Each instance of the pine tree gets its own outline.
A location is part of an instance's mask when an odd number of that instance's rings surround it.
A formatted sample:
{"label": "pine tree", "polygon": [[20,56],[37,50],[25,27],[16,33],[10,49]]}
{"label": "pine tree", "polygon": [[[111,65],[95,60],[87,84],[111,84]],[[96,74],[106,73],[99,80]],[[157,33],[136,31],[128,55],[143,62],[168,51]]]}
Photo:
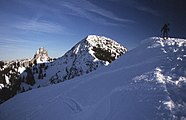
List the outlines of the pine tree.
{"label": "pine tree", "polygon": [[22,92],[25,92],[25,90],[23,86],[22,88]]}
{"label": "pine tree", "polygon": [[35,67],[37,64],[37,60],[35,58],[34,63]]}
{"label": "pine tree", "polygon": [[31,69],[29,68],[27,68],[26,71],[27,72],[26,81],[27,84],[34,85],[35,84],[35,80]]}

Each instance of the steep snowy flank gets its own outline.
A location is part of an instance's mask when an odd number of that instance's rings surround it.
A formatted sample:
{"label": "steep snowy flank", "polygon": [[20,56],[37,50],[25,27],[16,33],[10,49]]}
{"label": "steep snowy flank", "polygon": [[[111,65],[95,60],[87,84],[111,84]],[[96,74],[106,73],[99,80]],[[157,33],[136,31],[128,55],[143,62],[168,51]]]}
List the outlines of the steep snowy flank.
{"label": "steep snowy flank", "polygon": [[[146,40],[138,47],[128,52],[117,60],[107,67],[104,67],[87,75],[76,78],[73,80],[51,86],[45,87],[20,94],[0,105],[0,119],[5,120],[22,120],[26,119],[35,120],[39,120],[43,119],[50,120],[56,120],[60,119],[65,120],[182,120],[186,119],[186,76],[186,40],[182,39],[171,38],[167,40],[163,40],[162,38],[155,37]],[[80,46],[75,48],[81,48]]]}
{"label": "steep snowy flank", "polygon": [[24,92],[36,88],[42,87],[61,82],[89,73],[102,67],[106,66],[123,54],[128,50],[122,46],[118,43],[111,39],[103,36],[89,35],[78,43],[63,56],[54,61],[48,56],[47,50],[43,48],[39,48],[36,52],[33,59],[31,59],[25,62],[21,62],[17,61],[7,65],[7,69],[5,69],[6,64],[2,63],[2,69],[0,69],[0,103],[21,92]]}
{"label": "steep snowy flank", "polygon": [[71,79],[77,76],[82,76],[80,75],[86,74],[95,70],[101,67],[106,66],[113,61],[123,54],[128,50],[122,46],[118,43],[111,39],[103,36],[89,35],[84,39],[77,44],[62,57],[52,63],[52,65],[49,69],[47,74],[53,75],[50,80],[50,82],[55,83],[69,79]]}

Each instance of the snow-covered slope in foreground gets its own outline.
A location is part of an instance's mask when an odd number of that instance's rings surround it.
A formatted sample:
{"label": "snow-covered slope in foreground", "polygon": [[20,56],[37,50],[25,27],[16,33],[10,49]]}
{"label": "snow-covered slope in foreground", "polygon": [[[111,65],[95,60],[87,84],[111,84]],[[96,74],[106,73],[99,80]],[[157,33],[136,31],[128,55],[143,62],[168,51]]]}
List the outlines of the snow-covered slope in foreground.
{"label": "snow-covered slope in foreground", "polygon": [[71,81],[67,81],[63,83],[43,88],[37,89],[20,94],[0,105],[0,120],[23,120],[27,119],[32,120],[106,120],[159,120],[168,119],[173,120],[186,119],[186,70],[186,40],[173,38],[166,40],[156,37],[145,40],[139,47],[138,47],[130,51],[121,57],[106,68],[101,69],[84,76],[78,77]]}

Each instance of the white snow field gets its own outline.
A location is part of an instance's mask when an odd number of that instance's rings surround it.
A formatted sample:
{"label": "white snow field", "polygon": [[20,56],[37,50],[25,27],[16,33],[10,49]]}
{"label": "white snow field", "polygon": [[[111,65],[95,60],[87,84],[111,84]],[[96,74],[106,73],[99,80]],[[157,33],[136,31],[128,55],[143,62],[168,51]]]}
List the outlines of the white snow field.
{"label": "white snow field", "polygon": [[0,105],[0,120],[185,120],[186,118],[186,40],[182,39],[170,38],[167,40],[157,37],[153,37],[145,40],[136,48],[128,52],[109,65],[91,73],[65,82],[41,88],[19,94]]}

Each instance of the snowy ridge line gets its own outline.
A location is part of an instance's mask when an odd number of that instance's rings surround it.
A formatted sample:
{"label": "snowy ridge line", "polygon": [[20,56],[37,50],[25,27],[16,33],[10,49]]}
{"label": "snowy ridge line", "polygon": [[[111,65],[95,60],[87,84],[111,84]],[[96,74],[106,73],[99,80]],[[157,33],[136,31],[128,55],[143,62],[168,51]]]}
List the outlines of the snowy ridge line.
{"label": "snowy ridge line", "polygon": [[[170,66],[168,68],[166,67],[162,67],[157,74],[157,80],[160,80],[165,86],[165,91],[167,91],[168,96],[169,94],[167,101],[166,99],[163,103],[166,107],[166,108],[170,110],[175,118],[180,117],[180,119],[184,117],[185,116],[180,116],[180,114],[184,114],[185,108],[186,107],[185,103],[186,101],[182,98],[180,98],[180,96],[184,90],[180,89],[184,86],[185,86],[186,78],[183,76],[186,76],[186,61],[185,57],[186,53],[186,40],[182,39],[180,39],[170,38],[170,39],[162,41],[162,40],[157,41],[161,46],[162,51],[167,55],[167,61],[166,66]],[[158,77],[161,76],[163,77]]]}
{"label": "snowy ridge line", "polygon": [[[68,81],[62,84],[58,84],[35,90],[21,94],[0,105],[0,119],[13,120],[11,119],[20,120],[29,119],[33,120],[49,119],[56,120],[60,119],[67,120],[137,120],[182,120],[186,119],[186,88],[186,61],[185,63],[186,49],[185,40],[169,39],[171,40],[162,40],[158,38],[154,38],[153,41],[149,40],[149,42],[141,45],[129,52],[113,63],[106,67],[103,67],[89,74],[73,79],[75,80]],[[81,50],[81,45],[78,49],[77,55]],[[64,62],[59,60],[58,63]],[[71,62],[72,64],[74,59],[73,58]]]}
{"label": "snowy ridge line", "polygon": [[168,39],[164,39],[161,37],[156,37],[158,36],[154,37],[150,37],[141,41],[142,44],[143,42],[143,44],[147,42],[148,42],[152,41],[150,40],[155,41],[153,40],[157,41],[155,40],[165,41],[163,42],[168,41],[179,41],[177,42],[182,41],[186,41],[186,39],[182,38],[175,38],[171,37],[173,38],[169,37]]}
{"label": "snowy ridge line", "polygon": [[[186,60],[184,56],[185,54],[186,56],[186,40],[183,41],[179,40],[174,40],[173,42],[167,43],[166,43],[164,51],[168,54],[168,60],[167,64],[171,67],[173,68],[169,69],[165,69],[164,67],[164,73],[168,79],[167,79],[166,83],[167,87],[167,91],[169,92],[171,99],[170,101],[167,101],[167,107],[173,111],[176,117],[177,116],[181,116],[178,114],[185,114],[185,112],[184,112],[186,107],[185,103],[186,101],[182,98],[180,98],[180,96],[184,90],[182,90],[185,85],[186,81],[186,77],[185,79],[186,73]],[[175,74],[177,74],[180,76],[175,76]],[[171,47],[166,47],[166,45],[170,46]],[[174,94],[174,96],[171,95]],[[174,54],[171,54],[172,53]],[[175,97],[176,96],[178,97]]]}

